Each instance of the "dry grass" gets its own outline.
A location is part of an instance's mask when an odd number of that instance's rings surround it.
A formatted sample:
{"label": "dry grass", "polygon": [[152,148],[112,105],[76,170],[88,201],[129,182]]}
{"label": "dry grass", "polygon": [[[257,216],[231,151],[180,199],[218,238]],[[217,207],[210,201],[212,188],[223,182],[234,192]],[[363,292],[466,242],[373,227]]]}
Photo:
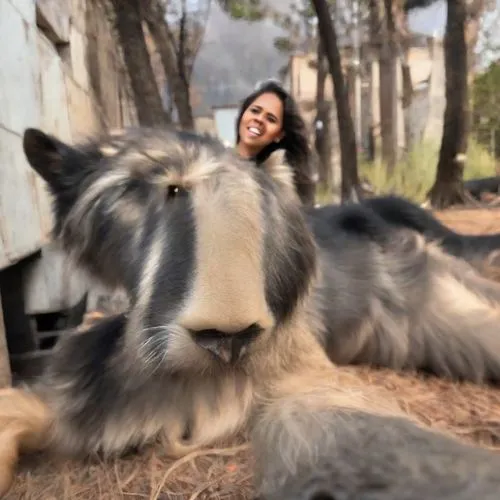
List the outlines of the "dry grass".
{"label": "dry grass", "polygon": [[[425,201],[426,197],[436,178],[436,170],[438,162],[440,143],[433,140],[426,140],[415,145],[414,149],[407,153],[397,162],[393,171],[389,175],[386,163],[378,159],[372,163],[360,159],[359,170],[361,177],[366,179],[372,186],[377,194],[395,193],[406,197],[416,202],[421,203]],[[471,138],[467,150],[467,161],[465,166],[464,175],[464,180],[487,177],[498,174],[498,165],[496,161],[483,146]]]}
{"label": "dry grass", "polygon": [[[137,454],[103,463],[97,460],[82,462],[52,462],[41,456],[23,461],[19,476],[8,498],[14,500],[57,500],[62,499],[81,500],[142,499],[168,500],[172,499],[193,500],[246,500],[252,498],[252,456],[244,443],[232,448],[193,453],[175,462],[162,455],[159,445]],[[436,378],[426,378],[410,374],[396,374],[388,370],[376,370],[348,367],[347,370],[357,374],[367,384],[385,387],[393,393],[405,410],[429,427],[454,434],[465,441],[500,450],[500,391],[471,384],[450,383]]]}
{"label": "dry grass", "polygon": [[85,500],[139,499],[158,500],[183,499],[196,500],[235,500],[251,498],[252,482],[252,460],[246,444],[241,444],[232,448],[210,450],[193,453],[179,460],[173,461],[163,456],[159,446],[155,446],[133,455],[103,462],[96,459],[84,462],[72,461],[47,461],[46,456],[32,457],[22,462],[18,478],[7,498],[21,500],[60,500],[64,499]]}
{"label": "dry grass", "polygon": [[[97,460],[82,462],[54,462],[43,456],[23,460],[17,481],[7,498],[14,500],[77,500],[146,499],[151,500],[252,499],[252,458],[247,446],[240,442],[233,448],[198,452],[173,462],[163,455],[160,446],[152,447],[134,455],[104,462]],[[345,369],[357,374],[367,384],[385,387],[391,391],[408,413],[413,415],[427,426],[457,435],[460,439],[500,450],[500,391],[493,388],[481,387],[471,384],[450,383],[443,380],[408,374],[397,374],[387,370],[376,370],[350,367]],[[460,231],[474,234],[500,231],[500,212],[496,210],[454,210],[437,214],[441,220]]]}

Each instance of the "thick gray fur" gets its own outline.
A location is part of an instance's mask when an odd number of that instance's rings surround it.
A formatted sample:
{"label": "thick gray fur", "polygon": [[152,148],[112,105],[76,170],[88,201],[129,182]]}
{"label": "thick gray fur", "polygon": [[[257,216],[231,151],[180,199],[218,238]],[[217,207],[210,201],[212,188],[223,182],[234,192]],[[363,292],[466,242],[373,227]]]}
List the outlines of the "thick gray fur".
{"label": "thick gray fur", "polygon": [[[260,500],[480,500],[497,500],[500,496],[500,454],[467,445],[439,433],[425,430],[402,418],[394,417],[381,417],[361,412],[341,415],[332,414],[315,415],[306,431],[308,440],[315,443],[317,456],[314,463],[298,463],[294,474],[286,474],[288,468],[273,451],[274,447],[258,448],[256,460],[261,488]],[[313,422],[323,418],[329,425],[321,428],[325,434]]]}
{"label": "thick gray fur", "polygon": [[[55,235],[76,262],[105,283],[125,288],[132,302],[129,313],[106,320],[86,332],[61,339],[44,379],[37,390],[56,415],[54,442],[70,453],[119,453],[163,435],[182,452],[247,429],[255,394],[271,378],[299,373],[308,362],[309,351],[293,350],[296,345],[311,346],[338,365],[359,363],[398,369],[422,370],[450,378],[482,382],[500,380],[500,286],[479,276],[469,264],[445,253],[415,232],[398,229],[373,230],[353,207],[346,207],[335,221],[304,216],[286,166],[264,165],[262,170],[245,163],[205,138],[156,130],[139,130],[71,148],[33,129],[25,134],[25,151],[31,166],[45,178],[54,197]],[[310,448],[316,449],[315,461],[295,464],[294,471],[283,465],[276,444],[258,436],[254,440],[260,460],[261,493],[268,499],[311,499],[309,483],[325,482],[330,499],[394,500],[399,499],[490,499],[499,484],[494,473],[500,463],[496,455],[483,450],[468,448],[397,418],[325,410],[305,419],[313,428],[303,429]],[[263,254],[258,263],[252,254],[250,271],[263,272],[267,314],[252,294],[242,296],[259,315],[254,323],[265,325],[270,314],[274,322],[249,348],[246,357],[234,366],[222,366],[192,340],[193,331],[180,326],[178,317],[193,290],[193,277],[205,264],[197,258],[200,217],[210,217],[210,210],[193,210],[195,196],[214,206],[225,222],[217,228],[219,246],[231,255],[231,245],[248,245],[249,254],[257,248],[241,234],[228,235],[227,227],[247,227],[263,237]],[[169,189],[174,175],[187,177],[192,184],[174,195]],[[224,300],[238,308],[239,319],[245,315],[245,301],[226,293]],[[234,320],[235,310],[221,308],[226,326]],[[224,263],[237,278],[245,269],[236,269],[229,258]],[[242,205],[241,199],[258,200],[258,208]],[[202,299],[212,299],[220,290],[211,289]],[[248,292],[227,281],[239,294]]]}

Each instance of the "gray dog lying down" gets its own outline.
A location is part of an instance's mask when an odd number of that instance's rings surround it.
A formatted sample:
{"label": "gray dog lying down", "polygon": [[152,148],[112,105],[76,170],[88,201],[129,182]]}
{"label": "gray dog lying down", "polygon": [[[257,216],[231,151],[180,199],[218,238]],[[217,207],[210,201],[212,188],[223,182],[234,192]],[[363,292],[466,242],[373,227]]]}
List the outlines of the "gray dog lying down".
{"label": "gray dog lying down", "polygon": [[392,195],[386,195],[363,199],[357,205],[343,206],[331,204],[316,208],[306,208],[307,216],[313,218],[318,221],[331,231],[341,224],[352,230],[359,225],[366,234],[378,235],[390,232],[393,228],[409,229],[424,235],[427,241],[436,241],[445,252],[464,259],[471,263],[481,265],[486,258],[500,250],[500,233],[481,235],[461,234],[444,225],[427,210],[401,197]]}
{"label": "gray dog lying down", "polygon": [[387,393],[365,385],[338,365],[360,363],[391,368],[424,370],[454,379],[496,383],[500,376],[500,286],[480,276],[468,263],[445,252],[416,232],[393,227],[380,233],[342,210],[335,226],[303,212],[294,190],[292,173],[276,154],[259,170],[214,142],[186,133],[144,129],[122,132],[72,147],[31,128],[24,135],[24,151],[31,166],[45,179],[54,198],[55,236],[73,260],[107,285],[124,287],[131,301],[130,311],[102,320],[84,332],[60,338],[46,372],[32,388],[0,390],[0,492],[9,490],[19,453],[48,448],[57,453],[114,455],[161,437],[166,453],[178,457],[198,448],[224,443],[242,431],[248,433],[257,456],[256,487],[262,499],[483,499],[499,497],[499,456],[427,430],[407,418]]}

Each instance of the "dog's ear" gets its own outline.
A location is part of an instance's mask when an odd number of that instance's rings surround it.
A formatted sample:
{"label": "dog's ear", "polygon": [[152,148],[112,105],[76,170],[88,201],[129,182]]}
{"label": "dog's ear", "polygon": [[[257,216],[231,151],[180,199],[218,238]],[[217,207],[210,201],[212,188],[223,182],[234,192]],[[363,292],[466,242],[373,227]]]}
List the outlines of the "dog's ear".
{"label": "dog's ear", "polygon": [[61,178],[64,174],[63,169],[63,161],[65,156],[72,151],[71,147],[52,136],[46,134],[39,129],[29,128],[25,130],[23,137],[23,150],[29,164],[47,183],[53,187],[57,187],[59,185]]}
{"label": "dog's ear", "polygon": [[278,183],[283,186],[290,189],[295,190],[294,177],[293,171],[285,159],[285,150],[279,149],[270,154],[270,155],[262,164],[262,168]]}

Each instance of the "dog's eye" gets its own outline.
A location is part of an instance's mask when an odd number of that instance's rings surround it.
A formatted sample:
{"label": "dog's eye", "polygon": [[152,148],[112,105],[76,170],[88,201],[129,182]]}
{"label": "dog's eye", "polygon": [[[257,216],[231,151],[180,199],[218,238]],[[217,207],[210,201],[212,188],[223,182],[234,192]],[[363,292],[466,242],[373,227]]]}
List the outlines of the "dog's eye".
{"label": "dog's eye", "polygon": [[174,197],[178,194],[179,190],[179,187],[177,186],[169,186],[167,192],[167,197],[170,198]]}
{"label": "dog's eye", "polygon": [[167,189],[166,198],[167,200],[171,200],[179,196],[185,195],[187,193],[186,189],[180,186],[174,185],[170,185]]}

